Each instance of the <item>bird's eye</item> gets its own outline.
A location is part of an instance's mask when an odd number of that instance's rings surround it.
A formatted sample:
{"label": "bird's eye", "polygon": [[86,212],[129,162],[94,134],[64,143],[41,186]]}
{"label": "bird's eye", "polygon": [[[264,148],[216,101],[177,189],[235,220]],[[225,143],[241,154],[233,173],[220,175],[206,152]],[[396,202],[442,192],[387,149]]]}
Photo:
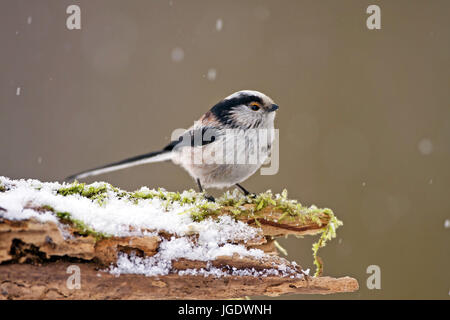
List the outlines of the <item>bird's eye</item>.
{"label": "bird's eye", "polygon": [[261,108],[260,104],[256,102],[251,102],[249,106],[250,106],[251,110],[256,111],[257,111]]}

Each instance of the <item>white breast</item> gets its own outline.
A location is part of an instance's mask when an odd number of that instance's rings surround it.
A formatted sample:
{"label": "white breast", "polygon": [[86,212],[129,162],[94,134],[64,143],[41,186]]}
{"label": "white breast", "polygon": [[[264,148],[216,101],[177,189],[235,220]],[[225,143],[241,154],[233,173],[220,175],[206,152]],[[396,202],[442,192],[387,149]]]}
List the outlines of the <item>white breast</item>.
{"label": "white breast", "polygon": [[204,146],[194,147],[183,147],[176,150],[173,155],[173,161],[181,166],[195,179],[200,179],[203,186],[207,187],[220,188],[229,187],[245,180],[256,172],[266,160],[270,153],[270,149],[274,138],[273,129],[273,119],[272,124],[267,129],[231,130],[227,130],[214,142]]}

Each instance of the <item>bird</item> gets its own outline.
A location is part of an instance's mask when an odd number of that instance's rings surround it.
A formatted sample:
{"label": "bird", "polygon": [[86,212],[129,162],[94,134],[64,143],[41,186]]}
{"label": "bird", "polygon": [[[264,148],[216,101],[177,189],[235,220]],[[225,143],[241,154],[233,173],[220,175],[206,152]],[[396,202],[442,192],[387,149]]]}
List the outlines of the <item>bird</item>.
{"label": "bird", "polygon": [[[270,156],[271,149],[274,138],[274,125],[275,115],[279,107],[270,97],[258,91],[252,90],[241,90],[230,95],[217,103],[189,128],[185,130],[182,134],[160,150],[143,154],[75,174],[66,178],[65,181],[72,181],[144,164],[170,160],[185,169],[196,182],[200,192],[204,192],[206,188],[215,188],[220,189],[235,186],[241,190],[245,196],[254,195],[240,184],[254,174]],[[205,198],[211,201],[216,200],[205,192]]]}

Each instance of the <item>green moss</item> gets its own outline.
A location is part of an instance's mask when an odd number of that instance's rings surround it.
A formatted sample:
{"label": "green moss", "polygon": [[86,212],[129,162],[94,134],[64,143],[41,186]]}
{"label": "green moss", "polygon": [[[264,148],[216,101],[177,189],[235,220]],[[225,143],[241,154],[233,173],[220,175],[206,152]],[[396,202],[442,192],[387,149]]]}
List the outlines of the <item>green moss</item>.
{"label": "green moss", "polygon": [[87,236],[91,235],[97,240],[110,237],[110,235],[96,231],[92,228],[86,225],[83,221],[73,218],[69,212],[63,212],[57,211],[52,207],[48,205],[40,206],[40,210],[53,212],[59,219],[61,223],[67,224],[73,227],[76,233],[82,236]]}
{"label": "green moss", "polygon": [[281,246],[277,240],[274,240],[274,244],[277,249],[284,255],[287,256],[288,254],[287,250],[283,247]]}
{"label": "green moss", "polygon": [[336,237],[336,230],[338,227],[343,225],[343,222],[337,219],[332,212],[328,209],[328,213],[330,217],[328,224],[323,230],[319,239],[316,243],[313,244],[313,251],[314,263],[316,267],[316,271],[314,276],[318,276],[322,273],[323,265],[320,259],[317,254],[319,249],[325,246],[328,241]]}
{"label": "green moss", "polygon": [[97,186],[87,186],[83,183],[79,183],[76,181],[68,187],[61,188],[57,190],[57,193],[64,196],[73,195],[77,194],[95,201],[100,205],[104,205],[106,203],[107,197],[108,185],[112,189],[110,185],[105,184]]}
{"label": "green moss", "polygon": [[[234,193],[226,193],[216,201],[221,207],[226,207],[237,217],[247,216],[253,218],[263,214],[265,209],[268,207],[283,213],[280,217],[278,217],[276,222],[284,221],[284,220],[304,222],[308,221],[312,221],[320,225],[322,224],[321,219],[324,213],[331,212],[329,209],[320,209],[314,206],[310,207],[305,207],[303,206],[295,200],[291,200],[287,198],[287,191],[285,190],[279,195],[273,195],[271,191],[259,194],[254,197],[247,196],[247,197],[242,196],[240,197]],[[247,204],[252,204],[255,206],[243,206]]]}
{"label": "green moss", "polygon": [[0,192],[5,192],[6,190],[6,188],[2,185],[0,183]]}
{"label": "green moss", "polygon": [[[108,194],[136,204],[144,200],[158,199],[163,201],[162,207],[168,211],[176,204],[182,205],[193,204],[194,206],[183,213],[189,212],[193,221],[199,222],[209,217],[215,217],[221,214],[224,209],[232,214],[236,219],[246,217],[253,219],[257,225],[261,225],[259,219],[264,213],[264,218],[268,220],[267,211],[272,209],[283,214],[274,216],[274,222],[287,221],[302,223],[313,222],[321,227],[324,216],[328,216],[328,224],[318,231],[320,238],[313,246],[313,255],[316,268],[315,276],[320,274],[323,267],[317,251],[325,246],[327,242],[336,236],[336,229],[342,224],[330,209],[322,209],[314,206],[308,207],[303,206],[295,200],[288,199],[288,194],[285,189],[281,194],[274,195],[270,190],[255,196],[244,196],[236,190],[232,192],[227,192],[215,202],[205,201],[204,193],[198,193],[191,189],[182,193],[176,192],[169,192],[163,189],[153,190],[145,188],[132,192],[123,191],[108,184],[96,184],[87,186],[83,183],[75,182],[65,187],[58,189],[57,193],[64,196],[77,194],[97,202],[100,205],[104,205],[108,199]],[[55,212],[61,220],[71,223],[80,235],[92,235],[97,238],[108,237],[89,227],[81,221],[72,218],[68,212]]]}
{"label": "green moss", "polygon": [[55,212],[54,208],[48,205],[45,205],[41,207],[43,209],[41,210]]}
{"label": "green moss", "polygon": [[50,206],[43,206],[42,208],[46,210],[54,212],[58,218],[59,218],[62,223],[70,224],[76,231],[79,235],[86,236],[90,235],[95,237],[96,239],[97,240],[101,240],[99,239],[110,237],[109,235],[102,233],[96,231],[90,227],[86,225],[83,221],[76,219],[73,218],[70,213],[66,212],[60,212],[56,211]]}
{"label": "green moss", "polygon": [[96,240],[99,240],[105,238],[110,237],[109,235],[95,231],[95,230],[88,226],[82,221],[77,219],[75,219],[67,212],[55,212],[56,216],[61,220],[61,222],[70,224],[76,231],[79,235],[86,236],[94,236]]}
{"label": "green moss", "polygon": [[[320,230],[320,237],[318,241],[312,245],[314,264],[316,267],[315,277],[321,273],[323,266],[318,254],[319,249],[325,246],[328,241],[336,237],[336,229],[344,224],[336,218],[332,210],[327,208],[322,209],[315,206],[307,207],[303,206],[295,200],[288,199],[287,191],[283,190],[282,194],[274,196],[270,190],[255,197],[245,197],[237,198],[235,194],[226,193],[223,197],[218,200],[220,205],[232,207],[231,212],[237,217],[244,215],[254,218],[257,225],[260,225],[257,215],[269,206],[284,213],[282,213],[275,222],[280,222],[287,219],[291,221],[295,220],[303,223],[307,221],[313,222],[321,226],[324,215],[328,216],[328,224]],[[246,210],[243,204],[254,204],[254,210]],[[284,249],[281,249],[283,254]]]}
{"label": "green moss", "polygon": [[198,193],[191,189],[180,194],[179,192],[170,192],[160,188],[157,190],[151,190],[144,188],[135,192],[125,193],[124,197],[125,197],[137,203],[141,200],[152,199],[159,199],[167,202],[166,204],[168,208],[175,202],[182,204],[193,204],[199,201],[204,199],[204,195],[202,193]]}
{"label": "green moss", "polygon": [[[137,191],[132,193],[128,195],[128,198],[137,200],[144,199],[153,199],[156,195],[156,193],[150,190],[148,191]],[[126,194],[125,196],[127,196]]]}
{"label": "green moss", "polygon": [[207,217],[210,216],[214,216],[220,214],[220,206],[215,203],[209,202],[208,202],[197,205],[187,211],[190,213],[191,217],[195,222],[199,222],[203,220]]}
{"label": "green moss", "polygon": [[92,198],[104,193],[107,192],[107,185],[92,186],[87,186],[83,183],[74,182],[73,184],[66,188],[62,188],[58,189],[57,193],[65,196],[69,195],[78,194],[88,198]]}

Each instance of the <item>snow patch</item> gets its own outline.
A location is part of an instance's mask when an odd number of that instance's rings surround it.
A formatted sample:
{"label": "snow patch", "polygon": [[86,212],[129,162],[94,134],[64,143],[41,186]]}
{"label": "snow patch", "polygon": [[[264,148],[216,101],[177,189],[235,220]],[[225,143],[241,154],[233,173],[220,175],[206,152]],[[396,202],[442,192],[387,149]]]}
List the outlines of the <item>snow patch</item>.
{"label": "snow patch", "polygon": [[[242,244],[259,237],[261,230],[250,226],[227,215],[216,218],[207,218],[201,221],[194,221],[191,216],[190,209],[208,202],[204,198],[193,203],[185,203],[181,201],[172,201],[168,207],[167,201],[157,197],[133,201],[124,196],[124,190],[114,189],[106,183],[98,182],[83,187],[92,188],[106,187],[106,201],[99,202],[77,194],[62,195],[57,192],[62,188],[69,188],[71,184],[61,184],[57,182],[45,183],[35,180],[14,180],[0,176],[0,185],[3,189],[0,193],[0,217],[12,220],[23,220],[33,218],[41,222],[56,222],[65,238],[69,236],[57,217],[56,212],[68,212],[71,218],[81,221],[97,232],[118,237],[155,235],[159,232],[165,232],[174,235],[169,239],[162,239],[157,255],[144,258],[134,255],[120,254],[115,266],[111,266],[109,272],[118,275],[124,273],[151,275],[167,275],[172,269],[172,261],[182,258],[199,261],[211,261],[220,256],[232,256],[236,254],[242,257],[250,257],[258,260],[267,256],[260,249],[248,249]],[[211,268],[203,271],[183,271],[207,275],[220,274],[217,269]],[[226,273],[236,275],[240,272],[250,275],[263,275],[253,270],[240,271]],[[284,266],[276,272],[292,275],[293,271]],[[161,192],[164,196],[164,191],[151,190],[145,187],[138,192]],[[194,196],[192,191],[185,191],[181,196]],[[35,211],[31,208],[41,208]],[[273,271],[267,271],[267,276]]]}

